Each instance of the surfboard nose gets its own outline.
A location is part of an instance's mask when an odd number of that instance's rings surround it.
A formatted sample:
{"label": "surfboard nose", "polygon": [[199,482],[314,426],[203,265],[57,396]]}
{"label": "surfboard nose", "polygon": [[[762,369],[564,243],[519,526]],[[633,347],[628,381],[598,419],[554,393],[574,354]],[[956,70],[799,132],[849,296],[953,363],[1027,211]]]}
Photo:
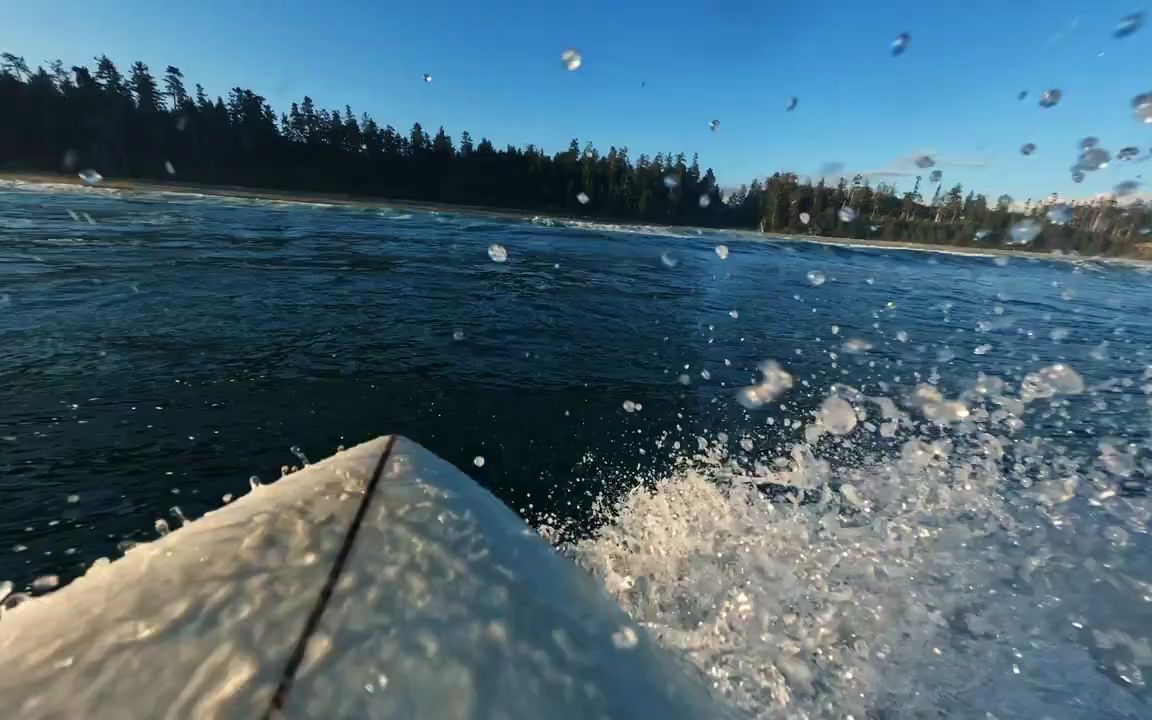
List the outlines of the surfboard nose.
{"label": "surfboard nose", "polygon": [[554,551],[500,501],[455,468],[410,440],[388,435],[346,450],[251,493],[82,577],[57,592],[26,602],[0,619],[0,705],[25,718],[581,718],[721,718],[702,681],[683,663],[664,654],[585,573]]}

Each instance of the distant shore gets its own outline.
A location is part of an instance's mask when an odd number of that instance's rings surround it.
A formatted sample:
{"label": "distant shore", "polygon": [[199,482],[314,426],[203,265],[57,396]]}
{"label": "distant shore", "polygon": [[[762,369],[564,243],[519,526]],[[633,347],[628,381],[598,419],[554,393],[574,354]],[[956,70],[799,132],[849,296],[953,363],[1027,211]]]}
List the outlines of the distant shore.
{"label": "distant shore", "polygon": [[[321,203],[354,207],[382,208],[405,210],[472,213],[495,217],[522,218],[527,215],[570,221],[617,223],[624,225],[644,225],[635,221],[594,216],[574,216],[555,212],[394,199],[319,192],[281,190],[173,181],[158,182],[134,179],[106,178],[99,183],[100,188],[145,192],[204,195],[218,197],[305,203]],[[769,238],[834,246],[935,252],[971,256],[1000,256],[1055,260],[1079,260],[1152,266],[1152,259],[1125,257],[1063,255],[999,247],[972,247],[870,239],[863,239],[777,232],[765,233],[736,228],[721,228],[668,225],[672,227],[693,230],[724,231],[753,238]],[[86,187],[77,176],[13,172],[0,172],[0,181],[67,186]]]}

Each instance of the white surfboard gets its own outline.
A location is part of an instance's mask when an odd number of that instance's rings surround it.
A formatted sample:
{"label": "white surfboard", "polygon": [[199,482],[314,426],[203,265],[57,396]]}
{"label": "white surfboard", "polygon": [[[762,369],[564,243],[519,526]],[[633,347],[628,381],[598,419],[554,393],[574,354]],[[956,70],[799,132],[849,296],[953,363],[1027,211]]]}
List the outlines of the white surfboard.
{"label": "white surfboard", "polygon": [[27,602],[0,618],[0,709],[16,718],[170,718],[402,718],[406,720],[721,718],[700,678],[658,648],[587,575],[557,554],[499,500],[442,460],[407,439],[386,436],[341,453],[263,488],[81,577],[60,591]]}

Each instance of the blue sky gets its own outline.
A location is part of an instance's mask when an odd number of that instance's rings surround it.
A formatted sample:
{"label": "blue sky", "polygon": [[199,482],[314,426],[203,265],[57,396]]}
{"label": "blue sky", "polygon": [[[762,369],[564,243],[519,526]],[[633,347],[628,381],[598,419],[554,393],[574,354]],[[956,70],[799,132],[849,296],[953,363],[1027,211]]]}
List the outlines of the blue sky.
{"label": "blue sky", "polygon": [[[405,131],[416,120],[432,130],[442,124],[455,138],[465,129],[498,143],[534,144],[561,151],[573,137],[651,154],[661,151],[695,152],[729,186],[782,169],[811,175],[828,162],[844,163],[847,171],[910,170],[897,159],[924,152],[939,153],[945,180],[994,195],[1041,198],[1054,191],[1081,198],[1142,174],[1145,165],[1115,163],[1078,186],[1069,180],[1080,137],[1094,134],[1112,152],[1125,145],[1152,146],[1152,126],[1136,122],[1128,103],[1138,93],[1152,91],[1152,25],[1121,41],[1110,35],[1121,17],[1152,5],[1148,0],[977,0],[953,3],[895,0],[814,3],[771,0],[586,0],[580,3],[442,0],[432,3],[356,0],[249,2],[235,0],[40,0],[8,4],[0,30],[0,47],[36,64],[56,57],[77,65],[105,52],[123,68],[140,58],[159,74],[172,63],[215,96],[238,84],[264,94],[279,112],[307,93],[323,107],[348,105]],[[568,46],[582,51],[585,66],[571,74],[558,58]],[[1035,99],[1048,87],[1061,88],[1065,98],[1056,108],[1041,109]],[[903,57],[891,57],[888,45],[899,32],[911,33],[912,43]],[[1018,153],[1026,141],[1039,147],[1030,158]],[[801,98],[796,112],[783,112],[791,95]],[[718,132],[707,129],[712,118],[722,121]],[[904,188],[912,178],[893,177]]]}

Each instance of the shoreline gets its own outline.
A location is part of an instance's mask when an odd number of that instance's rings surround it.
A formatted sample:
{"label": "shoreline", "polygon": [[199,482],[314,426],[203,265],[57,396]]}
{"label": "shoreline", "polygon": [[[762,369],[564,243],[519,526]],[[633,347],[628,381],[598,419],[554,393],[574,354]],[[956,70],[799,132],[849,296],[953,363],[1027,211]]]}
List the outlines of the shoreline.
{"label": "shoreline", "polygon": [[[165,193],[308,204],[328,204],[353,207],[432,212],[457,212],[505,218],[545,217],[562,221],[610,223],[640,227],[648,223],[610,218],[573,216],[547,211],[520,210],[461,204],[369,197],[332,193],[281,190],[173,181],[165,182],[131,179],[105,179],[100,182],[99,188],[137,192]],[[664,227],[696,231],[727,232],[753,240],[766,239],[857,249],[885,249],[942,253],[972,257],[1015,257],[1029,259],[1084,261],[1152,267],[1152,258],[1069,255],[994,247],[977,247],[815,235],[784,233],[765,233],[739,228],[720,228],[683,225],[660,225]],[[0,171],[0,182],[9,182],[53,186],[65,186],[83,190],[87,188],[76,176]]]}

